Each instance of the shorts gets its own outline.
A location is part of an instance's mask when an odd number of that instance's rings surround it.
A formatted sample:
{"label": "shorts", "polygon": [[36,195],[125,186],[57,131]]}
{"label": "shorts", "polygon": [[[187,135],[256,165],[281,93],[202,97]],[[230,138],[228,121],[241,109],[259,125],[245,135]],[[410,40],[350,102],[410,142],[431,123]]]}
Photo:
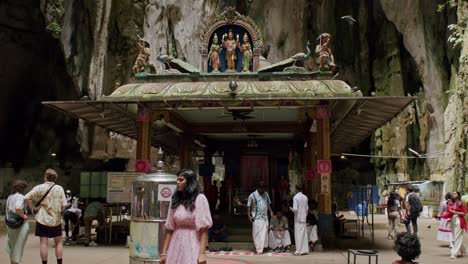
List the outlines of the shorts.
{"label": "shorts", "polygon": [[36,223],[35,236],[42,237],[52,238],[62,236],[62,226],[60,225],[53,227],[43,225],[36,221]]}

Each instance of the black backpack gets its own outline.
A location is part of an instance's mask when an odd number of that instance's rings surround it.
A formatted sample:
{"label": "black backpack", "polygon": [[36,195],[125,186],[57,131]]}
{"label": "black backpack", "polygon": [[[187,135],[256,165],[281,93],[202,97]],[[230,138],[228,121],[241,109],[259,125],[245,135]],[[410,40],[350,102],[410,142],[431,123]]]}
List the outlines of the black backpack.
{"label": "black backpack", "polygon": [[417,212],[419,213],[423,211],[423,207],[419,198],[416,194],[412,193],[410,194],[409,195],[408,202],[410,206],[410,211],[413,212]]}

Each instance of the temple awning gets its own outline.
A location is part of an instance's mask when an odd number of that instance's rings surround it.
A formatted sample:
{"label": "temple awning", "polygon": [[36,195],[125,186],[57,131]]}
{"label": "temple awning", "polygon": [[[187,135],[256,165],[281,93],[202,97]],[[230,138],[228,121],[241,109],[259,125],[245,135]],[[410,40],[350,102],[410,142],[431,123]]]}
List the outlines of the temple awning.
{"label": "temple awning", "polygon": [[[65,101],[43,102],[43,104],[80,119],[132,138],[137,138],[136,113],[138,106],[158,111],[166,111],[171,124],[181,131],[169,129],[153,124],[153,144],[177,153],[177,142],[178,132],[193,128],[191,132],[210,136],[210,129],[206,129],[206,124],[212,125],[212,138],[230,137],[252,128],[262,134],[281,137],[297,133],[297,124],[303,122],[304,115],[301,109],[313,107],[328,101],[331,108],[331,145],[332,153],[341,153],[362,142],[376,129],[390,121],[415,99],[414,97],[362,97],[360,92],[353,92],[346,83],[336,80],[321,81],[317,80],[293,81],[257,81],[245,82],[239,81],[235,96],[232,96],[227,82],[192,82],[170,83],[135,83],[122,86],[111,95],[96,101]],[[227,109],[247,109],[254,109],[254,119],[239,121],[219,118],[220,113]]]}

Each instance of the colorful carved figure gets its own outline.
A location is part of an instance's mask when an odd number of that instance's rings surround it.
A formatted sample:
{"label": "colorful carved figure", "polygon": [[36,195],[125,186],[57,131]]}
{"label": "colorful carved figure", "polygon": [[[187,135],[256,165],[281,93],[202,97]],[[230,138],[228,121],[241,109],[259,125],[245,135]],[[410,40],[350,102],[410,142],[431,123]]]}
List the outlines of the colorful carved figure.
{"label": "colorful carved figure", "polygon": [[327,33],[323,33],[318,37],[319,43],[316,47],[315,52],[319,57],[319,64],[320,70],[333,70],[335,67],[334,58],[330,48],[330,41],[331,35]]}
{"label": "colorful carved figure", "polygon": [[243,42],[240,48],[243,56],[243,72],[247,72],[251,71],[249,69],[251,64],[252,58],[252,50],[247,33],[244,33],[243,40]]}
{"label": "colorful carved figure", "polygon": [[213,38],[213,40],[208,56],[209,63],[210,63],[212,68],[212,72],[219,72],[219,68],[220,64],[219,54],[222,50],[222,49],[218,43],[218,37],[216,33]]}
{"label": "colorful carved figure", "polygon": [[142,38],[138,36],[138,42],[137,42],[139,53],[134,65],[132,68],[132,72],[136,75],[137,73],[141,73],[145,72],[146,66],[150,65],[149,64],[150,52],[150,47],[149,43]]}
{"label": "colorful carved figure", "polygon": [[231,28],[228,33],[223,35],[222,45],[226,50],[226,59],[227,71],[235,71],[235,63],[237,58],[236,54],[236,50],[239,46],[239,38],[236,39],[238,40],[234,40],[234,36]]}

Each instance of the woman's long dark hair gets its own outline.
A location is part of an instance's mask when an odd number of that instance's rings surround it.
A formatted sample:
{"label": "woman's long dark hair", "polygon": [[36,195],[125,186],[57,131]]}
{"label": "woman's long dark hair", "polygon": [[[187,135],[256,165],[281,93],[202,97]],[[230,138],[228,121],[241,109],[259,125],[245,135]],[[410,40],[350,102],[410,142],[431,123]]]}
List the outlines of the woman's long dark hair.
{"label": "woman's long dark hair", "polygon": [[183,169],[176,174],[178,176],[183,176],[187,182],[186,186],[185,191],[182,192],[177,190],[172,197],[172,204],[171,208],[176,209],[179,205],[183,205],[186,209],[192,212],[195,208],[195,200],[199,193],[199,188],[195,172],[187,169]]}
{"label": "woman's long dark hair", "polygon": [[396,202],[395,201],[397,198],[397,194],[395,192],[391,192],[389,198],[388,202],[387,203],[387,208],[390,207],[395,206]]}

